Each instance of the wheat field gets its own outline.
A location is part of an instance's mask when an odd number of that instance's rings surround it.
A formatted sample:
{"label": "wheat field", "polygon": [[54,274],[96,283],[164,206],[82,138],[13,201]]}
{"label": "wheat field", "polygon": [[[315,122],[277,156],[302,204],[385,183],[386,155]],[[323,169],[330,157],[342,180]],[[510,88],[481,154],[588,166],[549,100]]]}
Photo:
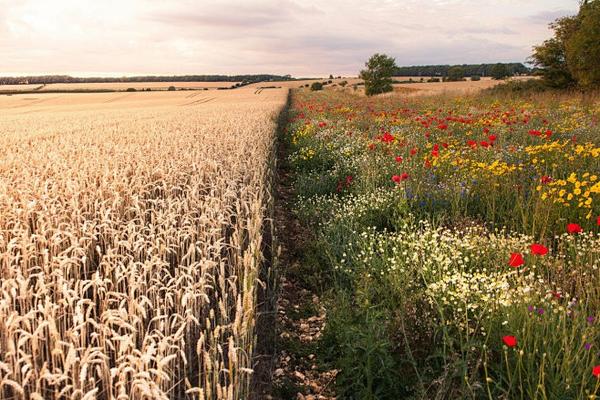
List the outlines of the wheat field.
{"label": "wheat field", "polygon": [[43,91],[48,90],[125,90],[129,88],[135,88],[136,90],[151,89],[166,89],[171,86],[178,88],[188,88],[192,89],[205,88],[211,89],[222,88],[228,88],[240,82],[216,81],[218,82],[123,82],[79,83],[57,83],[45,85],[41,90]]}
{"label": "wheat field", "polygon": [[37,90],[41,92],[48,91],[78,91],[108,90],[117,91],[124,91],[129,88],[133,88],[137,90],[151,89],[154,90],[167,90],[171,85],[177,88],[194,89],[207,89],[228,88],[240,82],[219,81],[213,82],[191,82],[110,82],[88,83],[53,83],[44,85],[38,84],[2,85],[0,85],[0,91],[4,90],[9,91],[28,91]]}
{"label": "wheat field", "polygon": [[286,101],[287,90],[267,90],[255,95],[253,90],[219,92],[199,102],[188,93],[138,93],[125,97],[118,93],[102,94],[18,96],[0,97],[0,269],[0,399],[175,399],[245,399],[251,377],[258,276],[263,261],[264,233],[270,230],[269,211],[271,206],[270,179],[277,116]]}

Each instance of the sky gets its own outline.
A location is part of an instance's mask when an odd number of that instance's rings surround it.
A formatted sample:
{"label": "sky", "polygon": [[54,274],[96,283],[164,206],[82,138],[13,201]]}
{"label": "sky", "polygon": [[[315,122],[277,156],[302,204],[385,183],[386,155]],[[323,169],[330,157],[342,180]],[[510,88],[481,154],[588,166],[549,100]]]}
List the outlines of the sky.
{"label": "sky", "polygon": [[496,62],[524,62],[531,53],[531,47],[552,36],[547,24],[560,16],[575,14],[579,6],[575,0],[258,0],[0,0],[0,76],[38,74],[69,74],[79,76],[103,76],[267,73],[297,76],[356,75],[370,55],[379,51],[394,56],[398,65],[449,64]]}

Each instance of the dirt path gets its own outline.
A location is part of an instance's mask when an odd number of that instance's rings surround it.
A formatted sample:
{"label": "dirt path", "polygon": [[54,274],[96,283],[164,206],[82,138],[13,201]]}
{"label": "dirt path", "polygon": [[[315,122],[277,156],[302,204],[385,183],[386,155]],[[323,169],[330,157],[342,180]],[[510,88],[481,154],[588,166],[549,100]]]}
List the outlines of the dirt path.
{"label": "dirt path", "polygon": [[[258,295],[258,316],[256,328],[257,338],[251,400],[335,400],[335,378],[337,371],[328,369],[320,354],[323,349],[320,341],[326,321],[326,311],[318,294],[324,290],[319,284],[318,274],[319,266],[307,256],[311,251],[313,237],[310,231],[304,228],[292,212],[294,198],[293,185],[293,173],[288,169],[286,161],[288,152],[283,141],[279,139],[273,191],[275,200],[272,212],[273,220],[272,229],[266,227],[263,253],[267,260],[275,260],[275,264],[266,266],[261,273],[260,279],[264,284]],[[279,118],[278,135],[284,135],[287,123],[287,106]]]}
{"label": "dirt path", "polygon": [[336,371],[327,369],[318,359],[319,343],[326,319],[326,313],[316,289],[311,286],[307,277],[308,272],[304,254],[311,240],[311,234],[303,228],[291,211],[294,195],[291,183],[292,177],[285,165],[286,150],[280,145],[278,156],[279,161],[275,218],[276,233],[280,243],[279,266],[280,273],[279,282],[279,295],[277,300],[276,343],[276,353],[273,374],[272,394],[264,398],[285,400],[294,399],[316,400],[335,399],[334,385]]}

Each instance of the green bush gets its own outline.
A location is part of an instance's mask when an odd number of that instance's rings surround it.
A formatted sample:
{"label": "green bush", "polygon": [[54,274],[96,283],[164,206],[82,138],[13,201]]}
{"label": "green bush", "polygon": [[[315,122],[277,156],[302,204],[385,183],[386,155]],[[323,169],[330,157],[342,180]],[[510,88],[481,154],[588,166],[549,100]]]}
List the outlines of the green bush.
{"label": "green bush", "polygon": [[551,89],[545,84],[545,82],[539,79],[528,79],[526,80],[511,80],[493,87],[486,90],[488,94],[489,93],[493,95],[512,95],[532,93],[540,93]]}
{"label": "green bush", "polygon": [[323,84],[320,82],[313,82],[310,87],[310,90],[313,91],[319,91],[323,89]]}
{"label": "green bush", "polygon": [[465,72],[464,68],[457,66],[453,67],[452,67],[448,70],[447,81],[462,81],[464,78]]}

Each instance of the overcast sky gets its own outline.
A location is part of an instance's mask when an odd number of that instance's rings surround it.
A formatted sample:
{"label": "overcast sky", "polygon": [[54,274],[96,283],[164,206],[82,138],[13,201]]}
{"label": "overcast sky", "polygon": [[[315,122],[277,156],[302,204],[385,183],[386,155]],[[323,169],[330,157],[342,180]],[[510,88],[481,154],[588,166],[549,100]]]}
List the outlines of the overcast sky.
{"label": "overcast sky", "polygon": [[280,0],[246,1],[214,0],[0,0],[0,75],[59,73],[78,75],[199,74],[289,73],[295,76],[355,75],[372,52],[384,52],[395,57],[398,65],[439,64],[526,61],[532,46],[551,36],[546,25],[557,17],[576,13],[578,0]]}

